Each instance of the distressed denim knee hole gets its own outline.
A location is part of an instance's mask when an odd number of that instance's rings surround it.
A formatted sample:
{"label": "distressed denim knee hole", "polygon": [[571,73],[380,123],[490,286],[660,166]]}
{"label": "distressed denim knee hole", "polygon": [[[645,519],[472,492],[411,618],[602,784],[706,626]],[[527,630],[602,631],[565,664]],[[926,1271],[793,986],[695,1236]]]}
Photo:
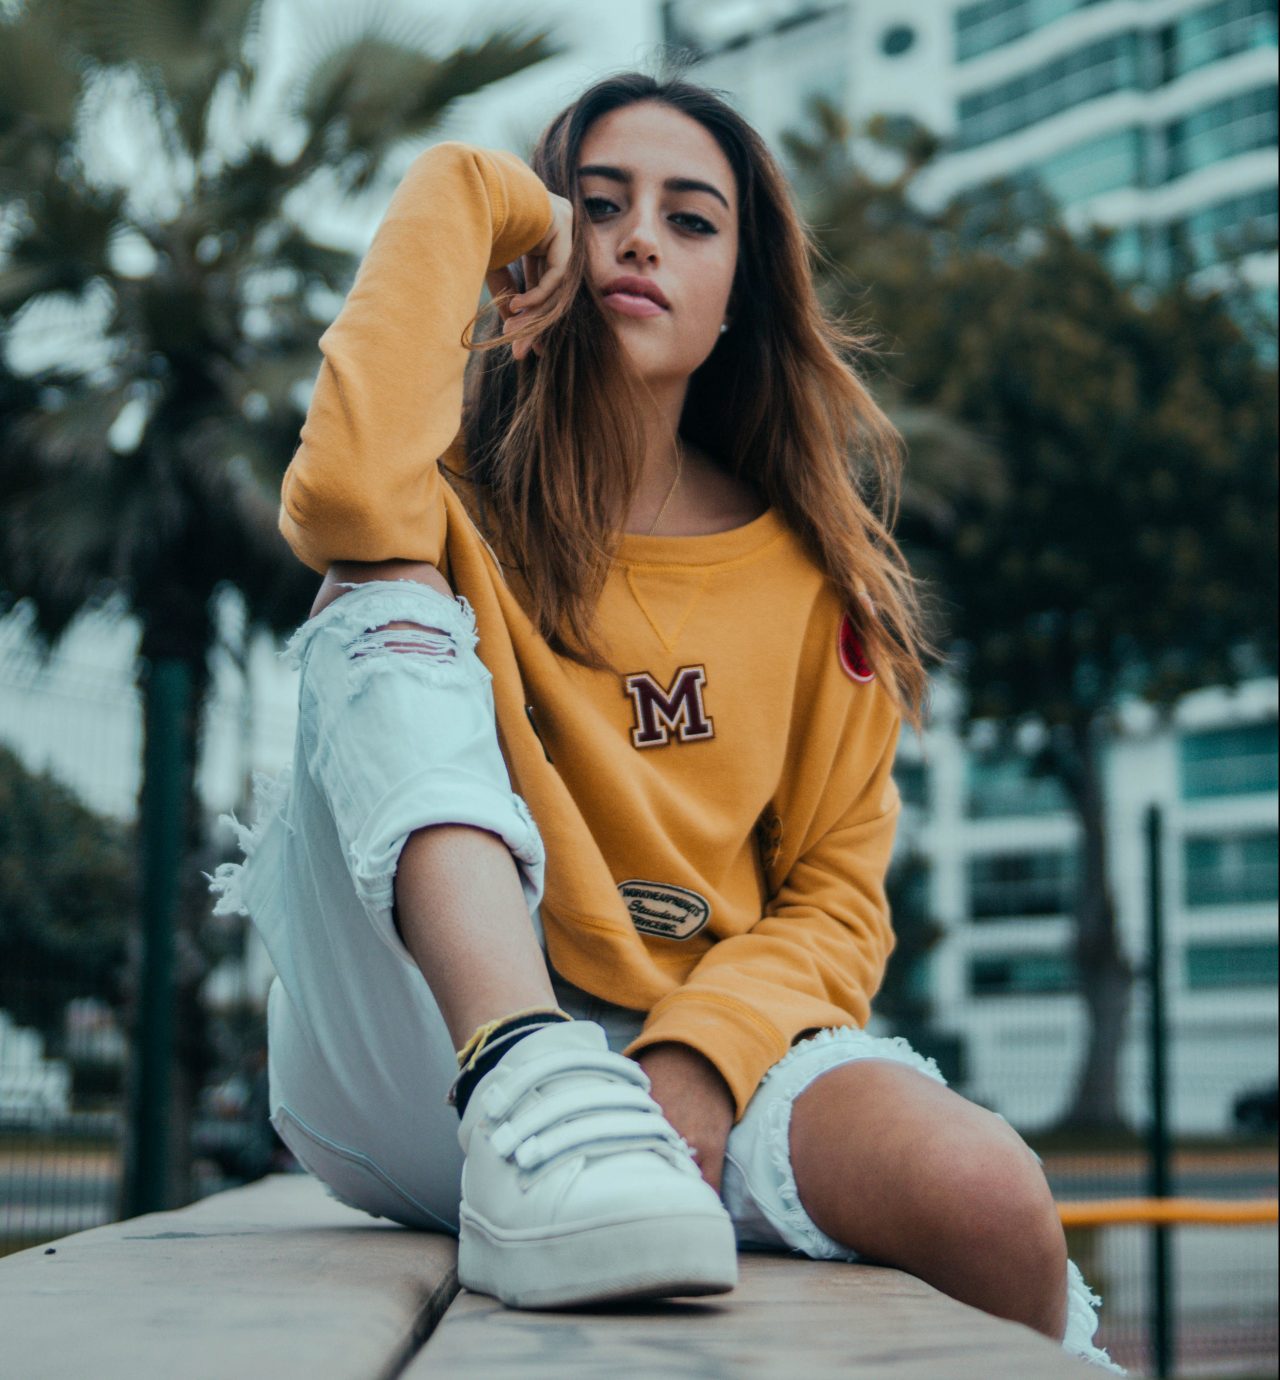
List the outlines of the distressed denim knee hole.
{"label": "distressed denim knee hole", "polygon": [[450,639],[451,645],[464,653],[475,648],[478,639],[473,608],[463,595],[448,596],[430,586],[409,579],[345,584],[349,592],[332,602],[297,628],[279,655],[288,664],[300,670],[317,635],[327,632],[339,638],[345,646],[391,622],[402,621]]}
{"label": "distressed denim knee hole", "polygon": [[401,624],[369,630],[345,645],[352,659],[385,651],[396,653],[403,652],[449,658],[457,658],[457,648],[451,635],[441,628],[430,628],[417,624]]}
{"label": "distressed denim knee hole", "polygon": [[[463,596],[450,597],[417,581],[370,581],[356,585],[296,631],[281,656],[304,671],[317,640],[340,647],[346,667],[346,697],[349,702],[362,693],[375,676],[399,674],[439,687],[483,686],[493,678],[475,651],[478,640],[473,609]],[[392,622],[408,626],[388,627]]]}
{"label": "distressed denim knee hole", "polygon": [[348,662],[347,697],[349,703],[364,691],[373,677],[382,674],[403,674],[437,687],[479,685],[490,679],[490,674],[471,647],[461,647],[453,631],[416,624],[412,626],[368,628],[343,643]]}

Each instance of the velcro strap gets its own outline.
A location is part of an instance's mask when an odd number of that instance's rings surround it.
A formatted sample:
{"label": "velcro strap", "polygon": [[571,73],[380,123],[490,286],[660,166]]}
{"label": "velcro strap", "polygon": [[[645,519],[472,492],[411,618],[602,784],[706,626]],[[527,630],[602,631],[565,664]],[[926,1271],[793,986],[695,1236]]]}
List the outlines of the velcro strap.
{"label": "velcro strap", "polygon": [[659,1116],[644,1112],[629,1111],[606,1113],[564,1121],[542,1134],[529,1137],[517,1147],[514,1157],[517,1165],[526,1172],[537,1169],[552,1159],[569,1152],[584,1149],[671,1149],[680,1147],[681,1142],[674,1130]]}
{"label": "velcro strap", "polygon": [[648,1090],[649,1080],[638,1063],[624,1056],[608,1051],[560,1050],[533,1058],[520,1069],[518,1078],[511,1078],[485,1091],[482,1107],[487,1117],[500,1121],[534,1087],[552,1077],[567,1074],[596,1072],[610,1075],[612,1079]]}
{"label": "velcro strap", "polygon": [[539,1134],[562,1121],[577,1117],[612,1111],[634,1111],[660,1113],[660,1109],[650,1096],[640,1088],[620,1083],[602,1084],[588,1088],[579,1087],[561,1092],[548,1094],[495,1128],[489,1140],[496,1152],[504,1157],[510,1157],[518,1145],[531,1136]]}

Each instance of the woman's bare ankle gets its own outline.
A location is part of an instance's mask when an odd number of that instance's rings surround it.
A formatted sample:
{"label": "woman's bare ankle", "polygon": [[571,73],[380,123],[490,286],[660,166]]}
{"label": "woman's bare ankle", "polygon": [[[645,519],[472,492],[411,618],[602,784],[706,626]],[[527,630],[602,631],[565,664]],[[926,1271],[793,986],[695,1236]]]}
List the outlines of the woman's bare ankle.
{"label": "woman's bare ankle", "polygon": [[505,842],[497,834],[469,825],[445,824],[415,830],[402,849],[395,880],[396,916],[401,938],[426,979],[457,1048],[481,1026],[519,1010],[556,1005],[547,966],[533,926],[515,862]]}

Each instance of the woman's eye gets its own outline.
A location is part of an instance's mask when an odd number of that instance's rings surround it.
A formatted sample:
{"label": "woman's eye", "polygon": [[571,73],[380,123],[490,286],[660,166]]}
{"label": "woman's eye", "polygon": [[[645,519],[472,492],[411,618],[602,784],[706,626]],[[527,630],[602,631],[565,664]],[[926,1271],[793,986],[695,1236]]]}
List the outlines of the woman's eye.
{"label": "woman's eye", "polygon": [[[694,213],[683,212],[674,214],[671,219],[696,234],[705,235],[719,233],[714,224]],[[590,218],[596,219],[618,210],[616,204],[606,198],[599,196],[585,196],[582,200],[583,207]]]}
{"label": "woman's eye", "polygon": [[716,227],[704,218],[693,213],[679,213],[672,219],[690,222],[690,226],[697,234],[712,234],[717,233]]}

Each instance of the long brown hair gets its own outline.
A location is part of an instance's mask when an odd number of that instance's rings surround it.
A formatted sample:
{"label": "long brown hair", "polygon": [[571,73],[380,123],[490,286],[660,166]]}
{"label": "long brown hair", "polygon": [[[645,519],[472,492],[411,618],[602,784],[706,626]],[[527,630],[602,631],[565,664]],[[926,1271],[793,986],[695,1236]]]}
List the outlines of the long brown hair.
{"label": "long brown hair", "polygon": [[[923,657],[937,654],[924,635],[917,583],[890,532],[897,515],[904,450],[903,439],[862,383],[853,361],[872,341],[826,314],[814,289],[810,264],[818,250],[790,199],[786,178],[762,139],[719,95],[686,81],[625,72],[599,81],[553,119],[538,142],[530,164],[549,191],[577,202],[576,168],[583,137],[598,117],[638,101],[660,102],[698,121],[714,136],[737,175],[740,249],[731,296],[733,325],[690,379],[680,434],[727,465],[772,505],[838,589],[865,650],[907,720],[920,730],[928,687]],[[463,423],[469,479],[483,528],[500,559],[518,574],[529,615],[556,651],[586,666],[606,668],[593,615],[641,472],[644,396],[590,281],[584,235],[578,234],[554,306],[532,317],[542,352],[515,361],[497,318],[472,333]]]}

